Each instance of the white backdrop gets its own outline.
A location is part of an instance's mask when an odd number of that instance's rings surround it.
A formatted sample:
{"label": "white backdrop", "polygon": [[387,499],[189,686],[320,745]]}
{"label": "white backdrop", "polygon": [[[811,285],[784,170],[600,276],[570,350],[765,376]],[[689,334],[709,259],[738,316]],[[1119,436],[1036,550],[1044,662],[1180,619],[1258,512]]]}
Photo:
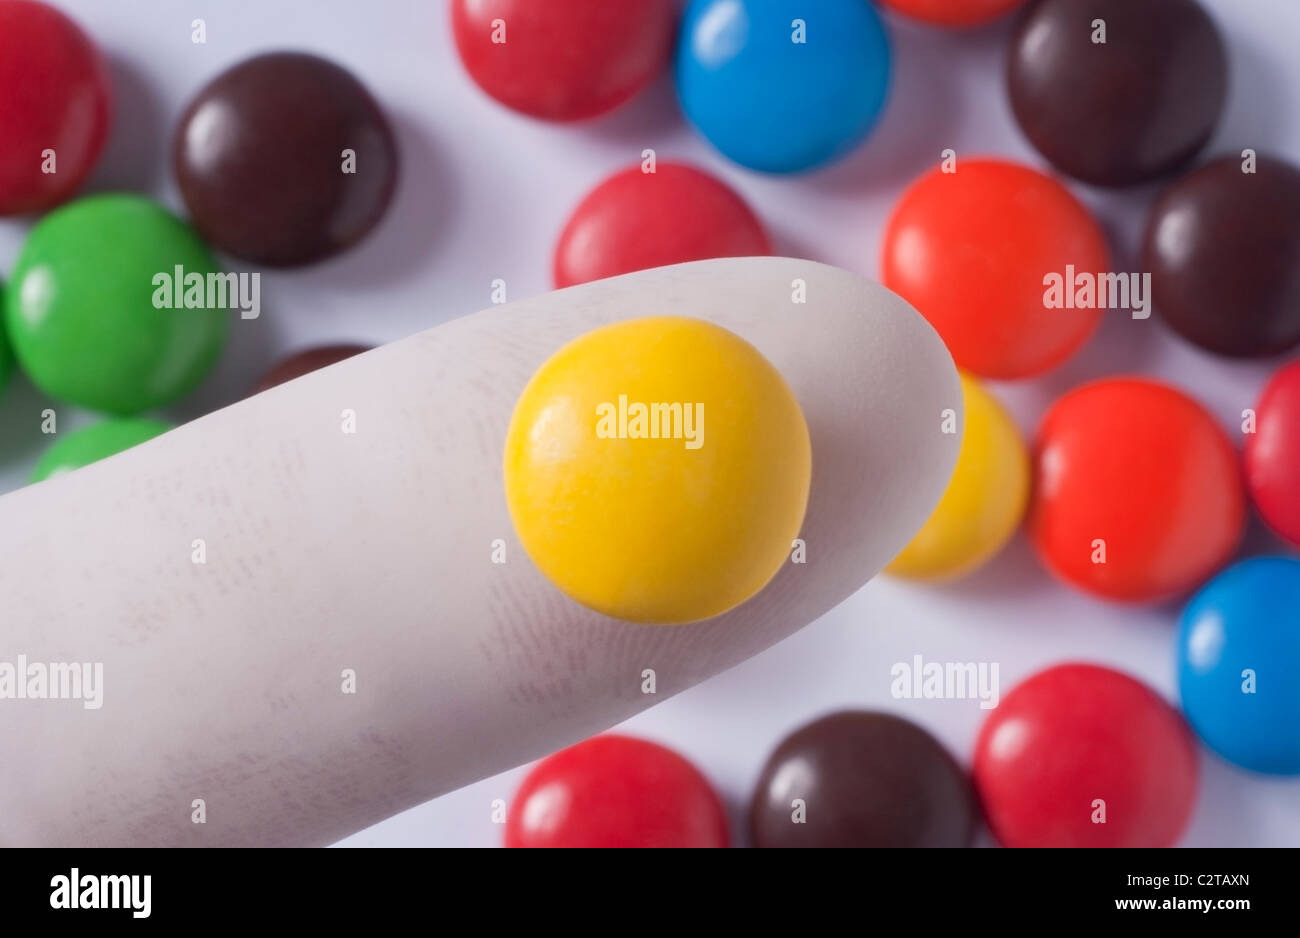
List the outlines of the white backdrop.
{"label": "white backdrop", "polygon": [[[174,121],[189,97],[220,70],[257,51],[298,49],[320,53],[350,67],[379,99],[396,127],[404,166],[397,197],[382,227],[352,252],[315,268],[264,275],[262,318],[237,322],[220,369],[173,417],[183,419],[236,399],[284,352],[325,341],[386,342],[487,306],[491,281],[504,278],[512,300],[546,291],[554,240],[568,212],[590,187],[652,146],[662,159],[688,159],[719,174],[746,197],[774,233],[781,253],[806,256],[875,277],[882,224],[901,188],[952,146],[962,155],[999,154],[1042,165],[1013,124],[1002,80],[1007,24],[958,35],[887,18],[896,53],[895,81],[883,121],[869,141],[845,162],[806,178],[763,177],[726,164],[684,124],[676,107],[669,75],[623,110],[589,125],[550,126],[516,116],[478,92],[455,55],[443,0],[186,0],[60,0],[109,55],[117,87],[117,119],[105,159],[88,189],[146,191],[181,209],[167,159]],[[966,763],[983,713],[974,700],[895,701],[889,694],[890,666],[919,654],[926,660],[999,662],[1003,695],[1023,676],[1067,658],[1095,660],[1127,670],[1173,696],[1175,607],[1134,610],[1100,603],[1053,584],[1019,536],[991,565],[955,587],[924,588],[878,579],[815,624],[746,663],[629,721],[622,729],[666,743],[695,761],[728,799],[739,837],[744,806],[763,759],[786,731],[839,706],[893,710],[926,726]],[[1206,0],[1230,44],[1232,86],[1226,116],[1208,152],[1272,151],[1300,163],[1300,5],[1293,0]],[[1029,433],[1053,398],[1086,379],[1129,370],[1162,376],[1196,393],[1231,430],[1277,363],[1227,363],[1202,354],[1173,337],[1156,318],[1140,323],[1115,314],[1084,353],[1042,381],[995,387]],[[1300,845],[1300,779],[1263,778],[1236,769],[1205,752],[1201,798],[1186,845]],[[344,840],[345,845],[493,845],[501,841],[490,803],[510,799],[525,770],[517,769],[442,797]],[[0,398],[0,492],[22,485],[43,446],[38,415],[48,400],[20,378]],[[1137,235],[1156,186],[1114,194],[1075,186],[1113,235],[1117,270],[1134,270]],[[27,223],[0,219],[0,278],[11,269]],[[1256,522],[1242,553],[1279,549]],[[191,44],[190,22],[206,19],[207,45]],[[89,419],[61,408],[61,430]]]}

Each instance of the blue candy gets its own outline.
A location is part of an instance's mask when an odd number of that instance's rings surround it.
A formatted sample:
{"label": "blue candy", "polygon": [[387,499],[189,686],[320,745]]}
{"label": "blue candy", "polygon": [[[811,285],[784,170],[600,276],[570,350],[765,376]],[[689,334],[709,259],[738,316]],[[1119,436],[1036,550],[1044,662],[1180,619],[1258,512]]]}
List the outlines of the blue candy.
{"label": "blue candy", "polygon": [[866,0],[692,0],[686,13],[678,44],[675,70],[679,97],[688,119],[727,157],[745,166],[766,172],[787,173],[810,169],[843,157],[871,131],[885,102],[892,56],[880,17]]}
{"label": "blue candy", "polygon": [[1236,764],[1255,771],[1282,774],[1300,774],[1300,560],[1278,556],[1252,558],[1232,566],[1206,585],[1189,603],[1183,615],[1178,639],[1179,679],[1182,706],[1193,728],[1209,747]]}

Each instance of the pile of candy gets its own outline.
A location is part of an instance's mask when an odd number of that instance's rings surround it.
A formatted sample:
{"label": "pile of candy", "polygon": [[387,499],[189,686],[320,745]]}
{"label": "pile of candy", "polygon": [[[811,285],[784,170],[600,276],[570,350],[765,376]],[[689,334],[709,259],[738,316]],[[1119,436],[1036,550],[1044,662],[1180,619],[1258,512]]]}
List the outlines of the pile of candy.
{"label": "pile of candy", "polygon": [[[75,23],[51,6],[31,0],[0,0],[0,204],[0,215],[27,215],[53,209],[32,227],[0,297],[0,382],[7,380],[14,359],[37,387],[57,400],[110,416],[102,423],[62,436],[42,457],[31,478],[38,481],[111,455],[169,429],[168,423],[138,416],[177,401],[196,387],[216,364],[226,340],[230,313],[247,296],[250,274],[222,272],[212,249],[261,266],[286,267],[320,262],[358,242],[380,222],[395,189],[398,161],[395,139],[377,102],[351,74],[331,62],[307,54],[279,53],[256,56],[225,71],[193,97],[175,132],[172,166],[191,219],[183,221],[146,197],[130,194],[98,195],[69,201],[101,156],[110,127],[114,101],[104,57]],[[332,346],[304,351],[275,366],[249,393],[261,390],[364,350],[358,346]]]}
{"label": "pile of candy", "polygon": [[[1022,524],[1044,565],[1066,585],[1115,602],[1157,603],[1199,591],[1184,612],[1177,648],[1183,715],[1135,679],[1105,667],[1062,663],[1023,681],[991,714],[976,743],[972,781],[925,730],[884,713],[844,712],[820,719],[783,740],[764,767],[749,810],[749,836],[754,845],[966,845],[983,817],[1003,845],[1160,846],[1176,843],[1191,816],[1199,783],[1195,734],[1223,757],[1254,771],[1300,775],[1300,560],[1258,556],[1228,567],[1242,540],[1250,500],[1282,539],[1300,545],[1300,361],[1280,369],[1245,420],[1245,472],[1232,441],[1200,404],[1178,388],[1138,376],[1109,377],[1077,388],[1051,406],[1031,447],[982,380],[1023,380],[1057,368],[1091,338],[1106,310],[1138,307],[1128,274],[1114,274],[1104,229],[1059,179],[1009,160],[948,156],[901,194],[883,237],[882,280],[932,322],[963,371],[965,433],[954,476],[929,521],[887,569],[895,576],[940,582],[968,574],[993,557]],[[1032,144],[1061,174],[1094,185],[1120,188],[1182,172],[1209,141],[1226,102],[1228,55],[1216,26],[1194,0],[1037,0],[1022,11],[1008,50],[1007,84],[1015,117]],[[841,159],[869,134],[885,101],[892,61],[887,33],[871,5],[855,0],[802,4],[771,0],[696,0],[688,5],[674,52],[677,90],[685,116],[726,158],[757,171],[794,174]],[[1151,211],[1142,248],[1154,306],[1173,331],[1214,354],[1235,357],[1278,356],[1300,343],[1300,171],[1282,160],[1249,151],[1211,161],[1170,184]],[[672,3],[644,2],[597,13],[580,1],[538,6],[504,1],[454,4],[461,57],[482,89],[517,111],[551,120],[583,119],[625,101],[666,60]],[[507,845],[727,845],[724,811],[703,777],[677,755],[648,742],[606,735],[561,752],[534,767],[508,815]],[[566,224],[554,260],[558,287],[662,264],[768,250],[762,223],[726,185],[687,165],[627,168],[593,189]],[[979,25],[1022,5],[1021,0],[885,0],[899,12],[946,27]]]}
{"label": "pile of candy", "polygon": [[[1107,310],[1132,307],[1129,275],[1114,273],[1103,228],[1058,178],[1008,160],[947,155],[902,192],[884,234],[881,279],[932,323],[964,373],[964,437],[954,476],[931,518],[888,569],[895,576],[939,582],[972,573],[1023,525],[1044,565],[1064,584],[1110,601],[1153,602],[1194,594],[1177,635],[1182,715],[1134,679],[1104,667],[1062,663],[1023,681],[992,713],[976,742],[972,780],[924,729],[883,713],[839,712],[804,727],[779,744],[762,773],[749,815],[755,845],[966,845],[983,817],[1003,845],[1172,845],[1184,829],[1197,795],[1197,737],[1228,760],[1253,771],[1300,775],[1300,559],[1275,555],[1232,564],[1252,504],[1281,539],[1300,547],[1300,361],[1279,369],[1244,420],[1244,458],[1206,410],[1184,391],[1143,377],[1107,377],[1071,391],[1052,406],[1030,446],[982,380],[1032,379],[1060,365],[1089,340]],[[379,103],[351,73],[320,57],[289,52],[254,56],[219,75],[193,97],[173,135],[173,168],[189,220],[129,193],[74,198],[101,153],[112,122],[112,92],[102,55],[71,19],[37,0],[0,0],[0,216],[40,213],[0,294],[0,383],[16,363],[46,395],[108,416],[105,422],[59,439],[36,466],[33,481],[82,466],[166,431],[167,424],[142,416],[191,392],[219,359],[242,276],[222,271],[212,250],[263,267],[293,267],[321,262],[361,241],[385,215],[399,173],[397,143]],[[1007,89],[1023,134],[1061,175],[1114,188],[1172,177],[1148,219],[1142,254],[1155,310],[1184,339],[1222,357],[1280,356],[1300,345],[1300,170],[1281,159],[1245,150],[1186,171],[1214,133],[1227,98],[1228,53],[1217,28],[1195,0],[881,0],[896,12],[946,28],[983,24],[1022,7],[1008,50]],[[533,118],[561,123],[597,117],[631,100],[671,64],[684,116],[727,158],[754,171],[793,175],[838,161],[869,136],[886,102],[893,63],[887,27],[867,0],[691,0],[683,15],[675,0],[452,0],[451,23],[464,68],[490,97]],[[706,780],[679,756],[653,744],[610,734],[554,755],[533,769],[508,816],[508,845],[727,845],[726,813]],[[575,208],[556,242],[552,272],[558,288],[669,263],[773,252],[761,218],[723,182],[691,165],[649,160],[603,180]],[[312,348],[276,366],[250,394],[366,350],[356,345]]]}

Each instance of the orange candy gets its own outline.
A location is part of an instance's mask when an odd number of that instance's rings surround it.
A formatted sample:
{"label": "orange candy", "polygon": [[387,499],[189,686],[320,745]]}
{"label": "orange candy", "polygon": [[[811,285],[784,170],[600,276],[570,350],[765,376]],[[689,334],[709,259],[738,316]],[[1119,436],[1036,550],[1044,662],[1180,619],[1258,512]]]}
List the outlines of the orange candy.
{"label": "orange candy", "polygon": [[1095,276],[1109,271],[1109,254],[1103,233],[1088,211],[1061,183],[1031,168],[993,159],[958,160],[955,174],[935,169],[912,184],[899,201],[885,231],[882,267],[883,283],[914,305],[940,333],[959,367],[989,379],[1015,379],[1038,375],[1059,365],[1085,343],[1101,320],[1100,309],[1048,308],[1045,278],[1052,273],[1064,278],[1068,268]]}

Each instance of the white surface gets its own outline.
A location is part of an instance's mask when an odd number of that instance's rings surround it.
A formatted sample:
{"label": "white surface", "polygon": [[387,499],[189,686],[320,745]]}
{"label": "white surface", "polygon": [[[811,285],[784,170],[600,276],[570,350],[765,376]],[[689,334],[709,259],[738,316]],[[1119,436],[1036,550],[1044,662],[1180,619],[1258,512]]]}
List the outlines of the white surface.
{"label": "white surface", "polygon": [[[405,165],[397,199],[383,227],[350,254],[319,267],[263,277],[263,316],[237,325],[218,374],[176,416],[196,414],[238,397],[281,353],[333,339],[384,342],[488,305],[491,280],[503,277],[513,300],[548,290],[552,242],[569,210],[593,184],[653,146],[661,158],[691,159],[733,183],[771,227],[781,250],[875,276],[882,222],[902,187],[952,146],[962,155],[991,152],[1042,165],[1013,124],[1001,79],[1006,23],[968,34],[948,34],[888,18],[898,63],[885,119],[870,140],[846,161],[812,177],[760,177],[724,163],[681,121],[667,77],[623,110],[593,124],[566,128],[537,124],[502,109],[471,85],[454,54],[443,3],[424,0],[321,0],[309,6],[284,0],[62,0],[109,54],[118,83],[118,117],[107,157],[89,188],[145,190],[180,208],[167,163],[170,131],[187,98],[221,69],[254,52],[291,47],[322,53],[352,68],[381,101],[396,125]],[[920,653],[926,660],[999,662],[1003,695],[1023,676],[1058,661],[1083,658],[1117,666],[1172,694],[1174,608],[1135,610],[1095,602],[1052,583],[1019,537],[990,566],[957,586],[928,590],[878,579],[818,622],[753,659],[629,721],[625,730],[663,741],[695,760],[726,797],[738,823],[761,762],[783,734],[822,712],[839,707],[887,708],[925,725],[966,761],[983,712],[975,701],[895,701],[890,696],[890,666]],[[1205,0],[1228,38],[1233,78],[1227,113],[1209,153],[1236,152],[1247,146],[1300,160],[1300,57],[1300,6],[1289,0]],[[1172,336],[1156,318],[1141,323],[1116,315],[1081,355],[1042,381],[996,389],[1030,432],[1048,403],[1066,389],[1098,375],[1135,370],[1164,377],[1198,394],[1231,430],[1276,363],[1226,363],[1201,354]],[[1198,812],[1184,843],[1202,845],[1300,845],[1300,781],[1251,776],[1206,753]],[[462,789],[346,839],[348,845],[495,845],[502,830],[490,821],[493,799],[511,799],[523,768]],[[48,401],[20,379],[0,400],[0,489],[20,486],[40,452],[39,412]],[[1113,233],[1119,271],[1136,269],[1132,249],[1155,186],[1116,194],[1075,187]],[[0,273],[10,270],[26,224],[0,220]],[[1252,553],[1277,547],[1256,525],[1246,546]],[[208,44],[190,44],[190,20],[206,18]],[[85,418],[60,409],[68,426]]]}

